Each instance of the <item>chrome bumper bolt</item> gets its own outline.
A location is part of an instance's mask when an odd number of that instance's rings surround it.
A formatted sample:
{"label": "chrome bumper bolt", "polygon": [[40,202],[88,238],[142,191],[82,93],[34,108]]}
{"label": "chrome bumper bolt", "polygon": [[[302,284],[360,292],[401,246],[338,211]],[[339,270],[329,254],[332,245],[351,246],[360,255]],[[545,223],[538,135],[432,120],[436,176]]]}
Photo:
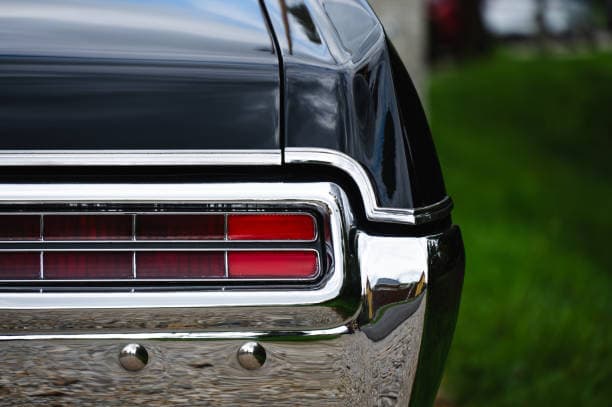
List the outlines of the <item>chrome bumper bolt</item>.
{"label": "chrome bumper bolt", "polygon": [[138,371],[142,369],[147,365],[149,357],[147,351],[143,345],[137,344],[132,343],[124,346],[121,350],[119,354],[119,362],[123,368],[129,371]]}
{"label": "chrome bumper bolt", "polygon": [[247,342],[240,347],[238,351],[237,356],[239,362],[242,367],[248,370],[254,370],[258,369],[263,366],[266,360],[266,352],[263,346],[257,342]]}

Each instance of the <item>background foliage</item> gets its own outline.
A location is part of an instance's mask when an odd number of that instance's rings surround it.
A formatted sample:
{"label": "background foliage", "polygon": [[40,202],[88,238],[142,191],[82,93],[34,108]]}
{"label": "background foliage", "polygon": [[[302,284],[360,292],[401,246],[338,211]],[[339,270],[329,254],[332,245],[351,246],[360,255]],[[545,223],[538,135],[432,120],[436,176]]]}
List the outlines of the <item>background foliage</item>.
{"label": "background foliage", "polygon": [[604,53],[546,55],[537,53],[495,52],[492,56],[450,68],[439,68],[432,73],[429,100],[431,121],[449,192],[456,202],[454,221],[462,226],[467,254],[467,271],[459,320],[443,386],[444,397],[452,404],[463,406],[515,406],[519,405],[590,406],[609,405],[612,397],[612,260],[610,232],[612,225],[612,55]]}

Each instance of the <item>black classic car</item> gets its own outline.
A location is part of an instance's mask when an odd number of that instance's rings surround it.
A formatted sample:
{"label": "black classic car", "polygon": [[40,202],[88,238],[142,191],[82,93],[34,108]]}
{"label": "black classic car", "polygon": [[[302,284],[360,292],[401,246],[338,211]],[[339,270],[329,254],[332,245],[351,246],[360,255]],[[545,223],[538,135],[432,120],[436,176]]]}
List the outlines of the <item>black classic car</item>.
{"label": "black classic car", "polygon": [[364,0],[2,0],[0,8],[0,405],[353,405],[432,405],[456,321],[464,269],[464,255],[460,231],[450,220],[452,203],[446,192],[428,125],[411,80],[370,6]]}

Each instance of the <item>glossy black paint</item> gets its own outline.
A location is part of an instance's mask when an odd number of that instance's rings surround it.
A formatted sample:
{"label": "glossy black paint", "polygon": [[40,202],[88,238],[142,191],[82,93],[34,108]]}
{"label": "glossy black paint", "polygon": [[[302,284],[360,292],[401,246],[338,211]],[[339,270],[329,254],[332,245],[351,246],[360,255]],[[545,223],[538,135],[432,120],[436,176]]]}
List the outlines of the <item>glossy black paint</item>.
{"label": "glossy black paint", "polygon": [[409,407],[433,406],[442,378],[444,367],[450,348],[458,316],[465,271],[465,254],[461,232],[457,226],[453,226],[446,232],[428,241],[428,249],[430,254],[437,253],[430,258],[428,267],[429,275],[424,326],[417,371],[413,385]]}
{"label": "glossy black paint", "polygon": [[364,166],[373,182],[379,203],[382,207],[409,208],[425,206],[441,200],[446,193],[427,122],[411,80],[366,0],[205,0],[190,2],[182,0],[81,0],[8,0],[0,2],[0,149],[281,149],[285,147],[314,147],[334,149],[351,156]]}
{"label": "glossy black paint", "polygon": [[396,94],[400,111],[402,131],[407,140],[408,150],[410,155],[408,159],[413,176],[411,177],[413,194],[415,198],[416,207],[425,206],[438,201],[446,195],[441,168],[427,120],[414,85],[405,67],[391,42],[387,41]]}
{"label": "glossy black paint", "polygon": [[271,149],[280,148],[278,122],[279,86],[278,60],[260,3],[256,0],[213,0],[205,1],[161,0],[150,1],[130,0],[5,0],[0,3],[0,149]]}
{"label": "glossy black paint", "polygon": [[309,0],[264,0],[281,50],[284,70],[284,112],[285,146],[290,147],[318,147],[338,150],[354,158],[365,167],[374,183],[379,202],[384,207],[407,208],[425,206],[441,200],[445,195],[440,169],[425,116],[413,85],[396,53],[389,46],[383,29],[370,7],[365,1]]}

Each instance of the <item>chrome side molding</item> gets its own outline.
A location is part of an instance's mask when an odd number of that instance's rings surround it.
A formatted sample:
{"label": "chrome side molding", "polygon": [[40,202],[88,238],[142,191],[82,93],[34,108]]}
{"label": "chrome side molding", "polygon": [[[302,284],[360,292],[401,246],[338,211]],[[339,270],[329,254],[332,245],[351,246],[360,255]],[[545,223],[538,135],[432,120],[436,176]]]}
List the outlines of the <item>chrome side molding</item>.
{"label": "chrome side molding", "polygon": [[[283,164],[283,154],[280,150],[270,149],[268,150],[0,150],[0,166],[123,166],[172,165],[239,166],[262,165],[279,166]],[[378,203],[372,182],[363,166],[346,154],[334,150],[319,148],[303,148],[289,147],[284,150],[284,162],[291,164],[309,164],[331,166],[346,172],[356,183],[362,196],[367,218],[375,222],[394,223],[417,225],[444,218],[450,214],[453,206],[452,200],[448,196],[438,202],[428,206],[410,209],[381,207]]]}
{"label": "chrome side molding", "polygon": [[247,165],[282,165],[282,155],[280,150],[271,149],[269,150],[0,150],[0,166],[134,166],[157,165],[202,165],[211,166],[236,165],[240,166]]}
{"label": "chrome side molding", "polygon": [[343,325],[331,328],[297,331],[293,330],[279,331],[225,331],[193,332],[172,332],[100,333],[58,334],[0,335],[0,342],[12,341],[53,340],[230,340],[259,338],[282,339],[288,336],[294,336],[307,337],[314,340],[334,336],[349,334],[351,332],[348,326]]}
{"label": "chrome side molding", "polygon": [[448,196],[436,203],[428,206],[411,209],[380,207],[376,198],[375,191],[370,178],[361,164],[347,155],[334,150],[318,148],[298,148],[292,147],[285,149],[285,162],[293,164],[308,164],[332,166],[349,174],[356,183],[362,196],[367,218],[372,221],[413,225],[417,225],[444,218],[450,214],[453,206],[452,200]]}

